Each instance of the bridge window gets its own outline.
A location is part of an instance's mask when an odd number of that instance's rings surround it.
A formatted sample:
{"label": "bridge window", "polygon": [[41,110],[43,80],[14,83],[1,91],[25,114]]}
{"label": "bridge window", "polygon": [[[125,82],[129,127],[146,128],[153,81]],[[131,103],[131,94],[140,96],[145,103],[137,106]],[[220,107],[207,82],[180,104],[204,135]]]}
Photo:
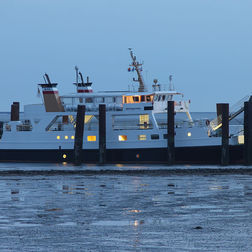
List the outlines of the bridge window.
{"label": "bridge window", "polygon": [[131,103],[129,104],[134,103],[139,103],[140,101],[140,96],[124,96],[124,103]]}
{"label": "bridge window", "polygon": [[139,102],[139,96],[133,96],[133,101],[135,102]]}
{"label": "bridge window", "polygon": [[152,101],[152,97],[148,95],[147,97],[146,95],[146,100],[147,102],[151,102]]}

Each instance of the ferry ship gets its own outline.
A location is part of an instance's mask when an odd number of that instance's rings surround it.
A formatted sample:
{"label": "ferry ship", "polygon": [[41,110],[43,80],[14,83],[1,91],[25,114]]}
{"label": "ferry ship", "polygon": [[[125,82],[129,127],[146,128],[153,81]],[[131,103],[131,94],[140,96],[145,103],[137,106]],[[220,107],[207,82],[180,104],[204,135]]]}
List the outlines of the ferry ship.
{"label": "ferry ship", "polygon": [[[151,91],[147,91],[142,75],[142,64],[137,61],[136,57],[130,48],[131,63],[128,70],[137,74],[137,79],[132,78],[139,85],[137,90],[94,92],[88,77],[85,83],[81,73],[77,67],[75,68],[76,74],[76,93],[60,96],[57,87],[57,83],[52,83],[48,75],[44,75],[44,83],[39,85],[39,91],[42,95],[42,104],[25,105],[22,121],[19,117],[19,104],[15,102],[12,106],[11,121],[0,123],[0,161],[45,162],[72,162],[74,158],[74,148],[77,105],[85,105],[86,109],[84,123],[83,148],[81,155],[82,162],[99,162],[99,104],[106,104],[106,161],[110,163],[130,162],[137,163],[166,163],[168,158],[167,151],[167,101],[175,100],[175,161],[183,163],[219,163],[220,157],[221,136],[213,133],[213,125],[207,120],[193,120],[189,110],[190,101],[183,98],[183,94],[174,90],[171,75],[169,79],[169,88],[165,89],[155,79]],[[237,126],[231,130],[229,143],[232,163],[242,158],[241,138],[242,126]]]}

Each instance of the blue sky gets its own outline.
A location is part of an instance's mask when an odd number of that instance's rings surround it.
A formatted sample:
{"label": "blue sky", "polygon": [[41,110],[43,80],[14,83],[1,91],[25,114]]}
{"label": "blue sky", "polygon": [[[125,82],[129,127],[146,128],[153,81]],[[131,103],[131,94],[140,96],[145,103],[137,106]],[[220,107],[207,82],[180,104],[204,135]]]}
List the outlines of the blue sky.
{"label": "blue sky", "polygon": [[20,101],[21,105],[41,102],[36,96],[37,84],[43,82],[42,76],[46,71],[53,81],[59,83],[60,94],[74,92],[74,66],[78,65],[84,76],[89,75],[93,83],[94,90],[118,90],[127,89],[133,76],[126,71],[130,62],[128,47],[133,47],[139,60],[144,60],[144,76],[149,89],[154,78],[158,79],[162,84],[168,83],[168,78],[171,73],[174,77],[174,82],[176,89],[184,93],[186,98],[191,99],[191,111],[215,111],[215,103],[220,102],[227,102],[232,104],[252,91],[252,14],[252,0],[246,0],[135,0],[4,0],[0,0],[0,81],[1,85],[0,100],[0,111],[9,111],[12,101]]}

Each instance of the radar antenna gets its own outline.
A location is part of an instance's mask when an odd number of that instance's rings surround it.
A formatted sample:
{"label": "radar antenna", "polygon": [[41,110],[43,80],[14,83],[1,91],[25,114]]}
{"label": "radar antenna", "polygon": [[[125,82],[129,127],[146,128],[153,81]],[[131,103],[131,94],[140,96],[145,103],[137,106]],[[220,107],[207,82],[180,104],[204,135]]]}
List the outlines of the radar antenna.
{"label": "radar antenna", "polygon": [[173,77],[172,75],[169,75],[169,91],[174,91],[174,86],[172,81]]}
{"label": "radar antenna", "polygon": [[133,81],[138,82],[139,82],[139,85],[138,92],[144,92],[146,90],[145,87],[145,86],[142,75],[141,74],[142,69],[139,68],[143,65],[141,64],[140,63],[136,61],[136,56],[134,56],[132,49],[133,48],[129,48],[131,59],[132,57],[132,64],[129,66],[131,66],[136,70],[138,77],[138,79],[133,78]]}

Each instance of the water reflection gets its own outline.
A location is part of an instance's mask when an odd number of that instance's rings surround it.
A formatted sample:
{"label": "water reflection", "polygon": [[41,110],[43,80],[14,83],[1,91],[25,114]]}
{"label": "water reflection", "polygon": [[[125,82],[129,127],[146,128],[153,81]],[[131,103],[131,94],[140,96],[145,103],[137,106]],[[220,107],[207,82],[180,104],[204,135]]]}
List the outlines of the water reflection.
{"label": "water reflection", "polygon": [[19,201],[20,200],[19,195],[19,189],[15,188],[16,189],[11,189],[11,200],[14,201]]}
{"label": "water reflection", "polygon": [[[13,176],[0,178],[0,230],[4,227],[8,240],[1,239],[0,249],[14,243],[12,251],[32,251],[31,247],[22,248],[18,243],[11,242],[21,236],[26,242],[25,247],[32,243],[31,234],[35,245],[39,244],[43,240],[48,241],[48,251],[71,251],[73,244],[80,244],[88,240],[86,249],[93,251],[110,251],[114,244],[119,250],[158,250],[160,244],[174,251],[181,251],[181,247],[197,251],[214,251],[213,244],[218,245],[220,251],[249,251],[252,246],[252,242],[249,235],[252,231],[252,224],[250,220],[252,201],[252,177],[248,175],[212,176],[145,176],[95,175],[91,176],[71,175],[67,176],[21,176],[17,178]],[[203,227],[199,231],[196,227]],[[234,242],[225,243],[226,240]],[[191,241],[197,241],[196,245]]]}

